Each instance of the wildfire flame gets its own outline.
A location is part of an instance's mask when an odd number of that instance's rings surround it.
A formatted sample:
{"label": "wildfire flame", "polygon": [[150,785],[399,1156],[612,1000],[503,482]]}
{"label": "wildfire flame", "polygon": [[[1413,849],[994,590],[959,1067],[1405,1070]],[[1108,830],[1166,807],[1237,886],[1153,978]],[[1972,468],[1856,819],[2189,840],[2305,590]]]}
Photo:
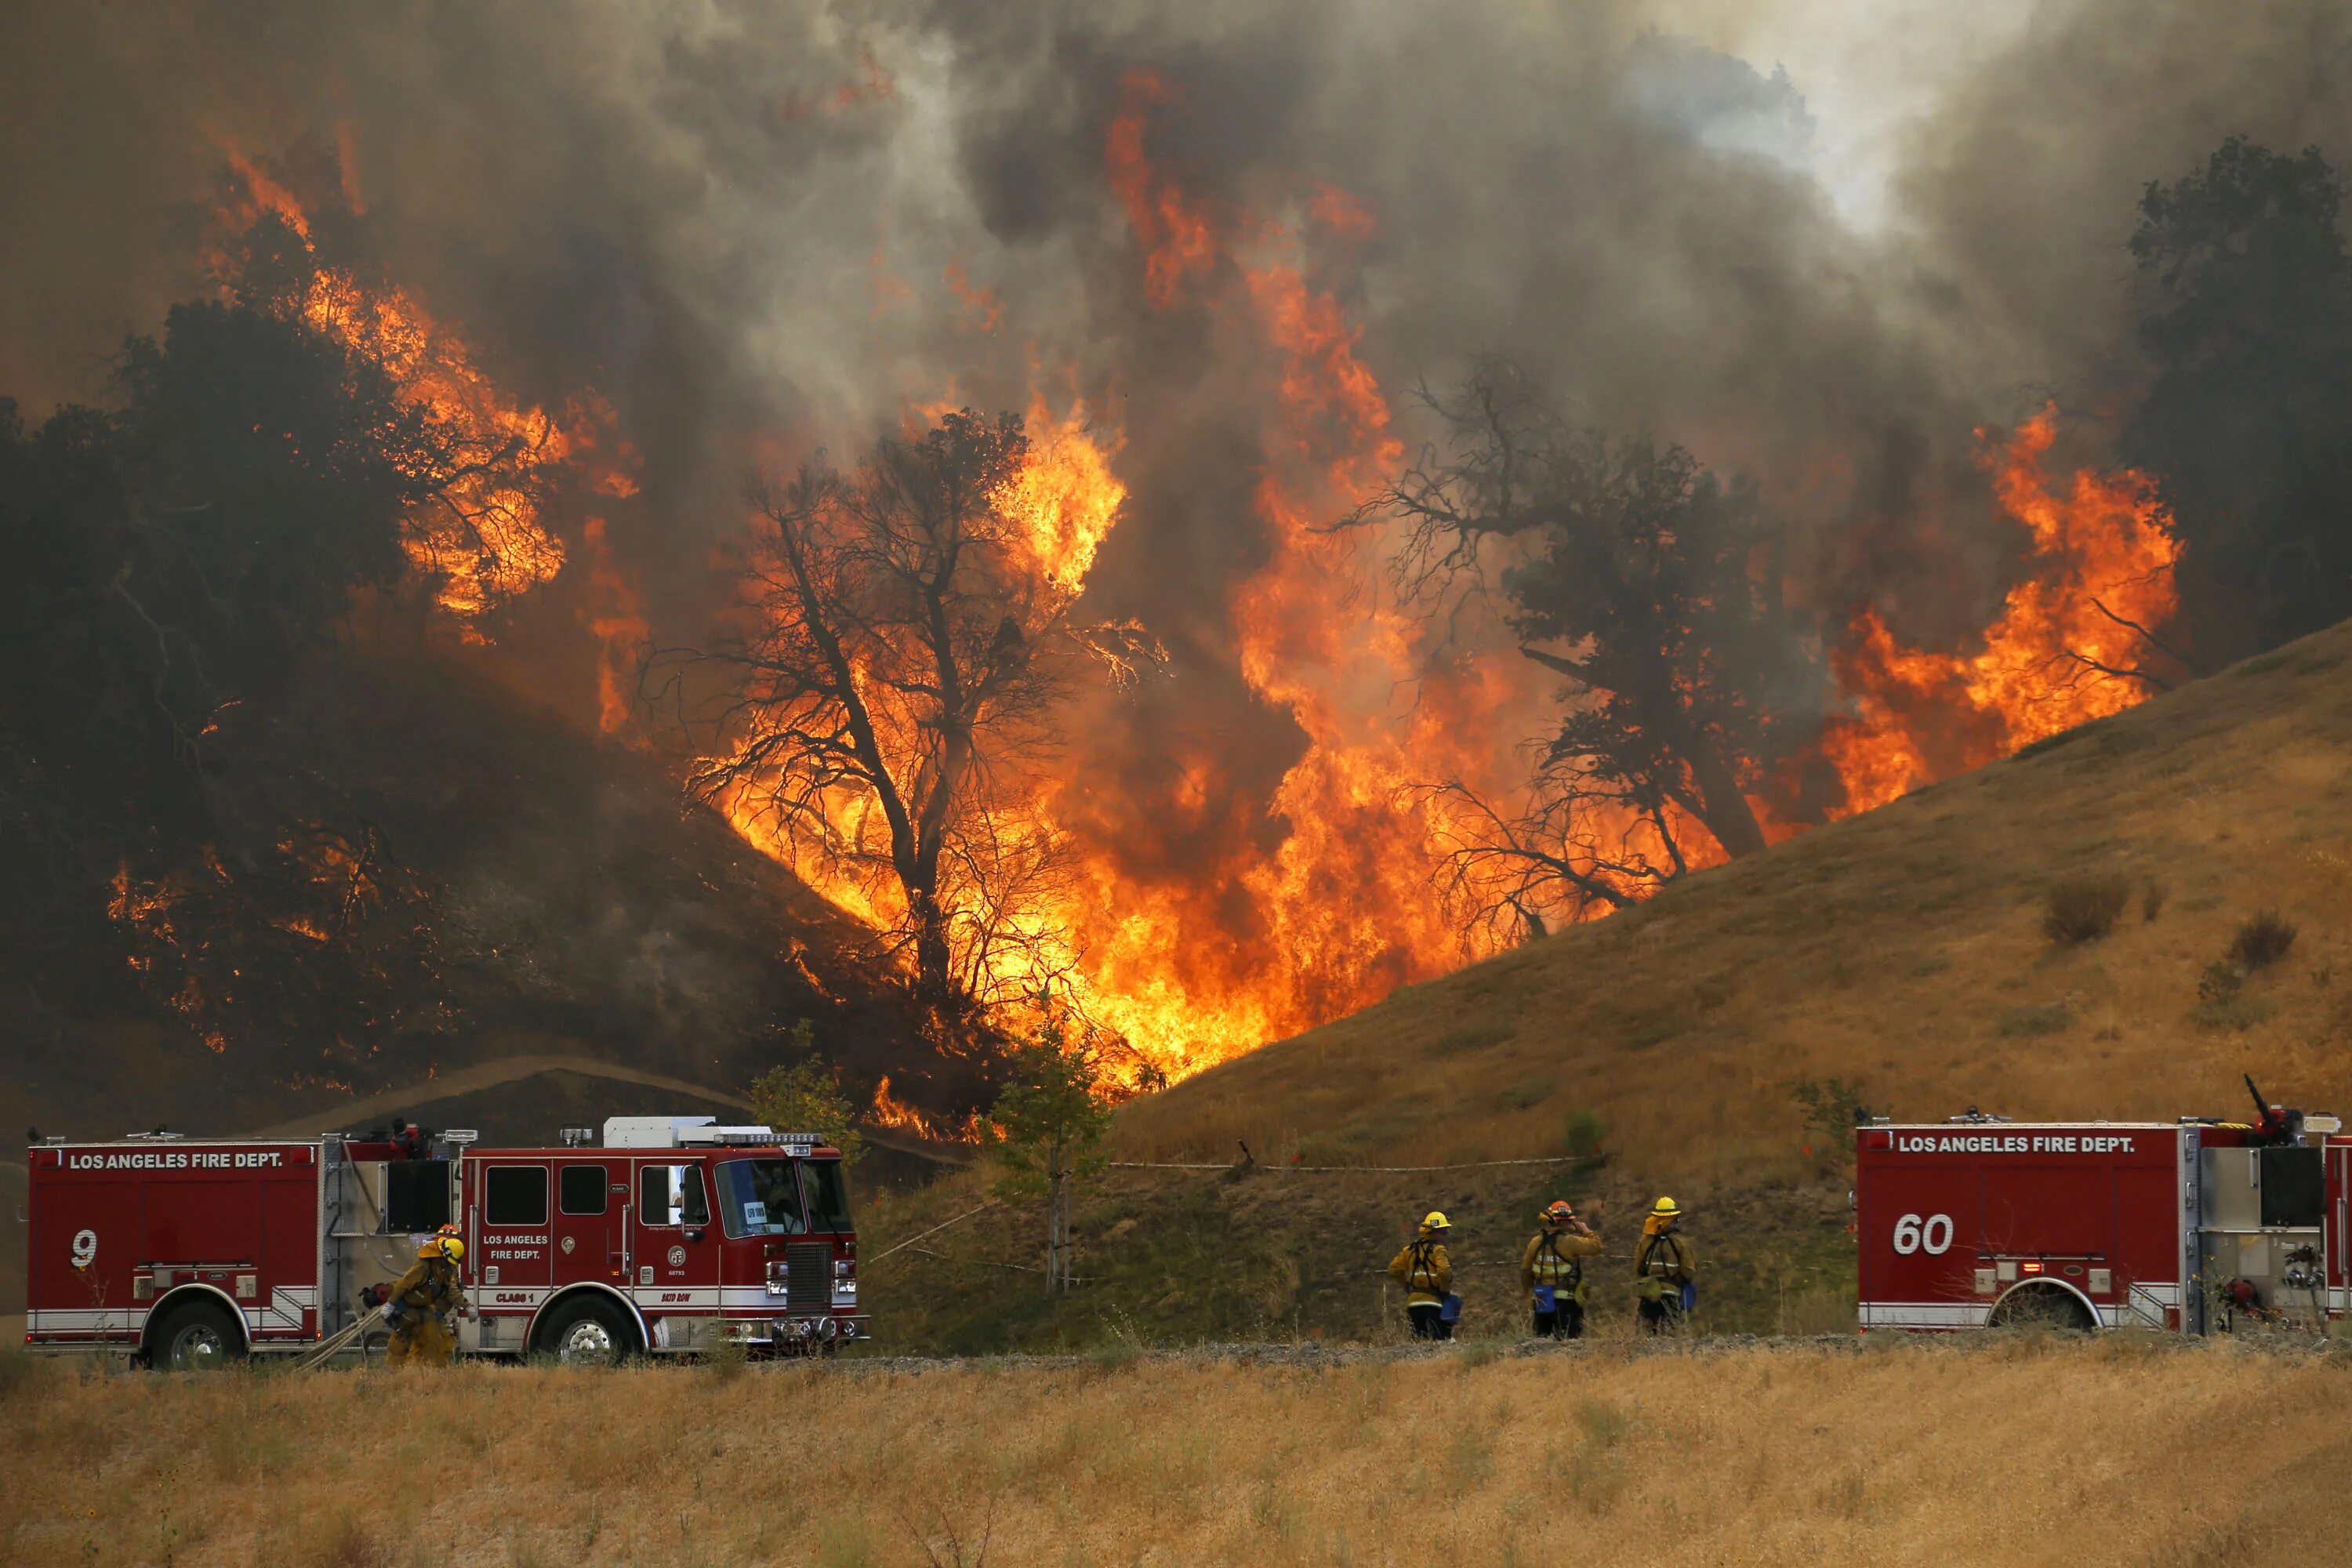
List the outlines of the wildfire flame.
{"label": "wildfire flame", "polygon": [[2046,407],[1984,457],[2001,505],[2032,534],[2024,573],[1974,656],[1947,655],[1904,648],[1872,607],[1857,615],[1834,668],[1855,712],[1831,721],[1821,747],[1844,781],[1847,812],[1870,809],[1934,780],[2007,756],[2026,744],[2135,705],[2153,689],[2142,670],[2164,656],[2150,641],[2177,606],[2173,575],[2179,547],[2147,482],[2129,470],[2111,477],[2079,470],[2063,491],[2052,488],[2042,464],[2058,432],[2055,407]]}
{"label": "wildfire flame", "polygon": [[[1335,539],[1326,529],[1393,475],[1402,456],[1388,398],[1360,350],[1361,331],[1321,263],[1373,236],[1379,216],[1345,190],[1310,184],[1274,214],[1240,215],[1195,195],[1153,154],[1154,125],[1182,108],[1182,95],[1154,73],[1128,75],[1104,145],[1105,175],[1135,241],[1142,296],[1155,310],[1206,311],[1262,352],[1260,455],[1253,499],[1266,556],[1227,602],[1240,677],[1258,700],[1296,724],[1302,748],[1255,821],[1242,821],[1221,759],[1179,736],[1167,743],[1175,784],[1151,804],[1169,843],[1217,845],[1205,859],[1130,853],[1124,804],[1099,801],[1095,780],[1045,775],[1015,784],[995,824],[1008,842],[1071,855],[1067,872],[1011,900],[1000,914],[1006,940],[980,951],[981,990],[1017,997],[1048,973],[1084,1016],[1119,1033],[1161,1072],[1174,1079],[1376,1000],[1391,987],[1444,972],[1490,938],[1465,937],[1430,887],[1436,846],[1477,831],[1414,785],[1459,778],[1500,799],[1514,789],[1515,747],[1551,698],[1542,677],[1515,659],[1429,668],[1420,622],[1372,590],[1389,541],[1376,527]],[[2019,582],[1972,653],[1907,648],[1872,605],[1854,614],[1832,664],[1848,709],[1826,725],[1818,748],[1845,786],[1836,814],[1859,811],[2144,698],[2152,635],[2172,615],[2176,543],[2146,484],[2134,475],[2046,474],[2058,416],[2049,408],[1985,452],[1997,499],[2032,539]],[[525,458],[526,475],[584,460],[606,421],[572,412],[561,418],[506,397],[477,369],[467,345],[397,289],[371,289],[321,260],[304,307],[311,321],[390,367],[407,396]],[[1084,403],[1035,394],[1028,407],[1029,456],[995,502],[1020,527],[1036,579],[1067,602],[1079,598],[1129,496],[1118,471],[1125,433]],[[468,525],[419,517],[406,542],[443,607],[464,622],[555,575],[565,557],[528,484],[463,496]],[[647,615],[594,516],[582,529],[589,626],[600,642],[599,721],[609,732],[627,721],[625,650],[648,637]],[[899,889],[779,836],[748,788],[720,804],[738,829],[859,921],[894,926]],[[311,222],[285,184],[241,159],[240,220],[274,216],[310,246]],[[970,1135],[898,1100],[885,1078],[870,1108],[875,1123],[946,1138]],[[872,801],[843,795],[824,803],[835,839],[863,844],[877,829]],[[950,266],[946,285],[985,331],[998,327],[1001,304]],[[136,927],[161,918],[123,885],[116,918]],[[908,295],[877,256],[877,301]],[[872,73],[839,107],[884,93]]]}
{"label": "wildfire flame", "polygon": [[[1302,199],[1300,218],[1237,224],[1230,236],[1150,154],[1152,117],[1181,104],[1177,92],[1150,73],[1131,73],[1108,137],[1107,175],[1138,243],[1145,298],[1157,308],[1219,310],[1265,347],[1264,459],[1254,499],[1270,553],[1229,601],[1240,671],[1252,692],[1295,721],[1307,743],[1268,802],[1271,834],[1227,834],[1219,861],[1160,867],[1118,851],[1132,828],[1081,779],[1046,780],[1006,812],[1024,830],[1076,849],[1068,883],[1011,911],[1023,933],[993,983],[1017,995],[1036,964],[1053,970],[1084,1016],[1117,1031],[1171,1079],[1373,1001],[1394,985],[1444,972],[1490,938],[1464,935],[1430,887],[1436,846],[1478,831],[1414,785],[1440,778],[1467,779],[1499,799],[1513,791],[1514,742],[1538,726],[1550,693],[1516,660],[1470,659],[1433,672],[1419,652],[1425,627],[1370,590],[1387,540],[1376,530],[1337,542],[1322,525],[1377,490],[1402,457],[1386,395],[1359,352],[1360,329],[1307,262],[1307,241],[1352,247],[1375,231],[1376,216],[1347,193],[1319,184]],[[1902,647],[1873,609],[1859,615],[1834,668],[1853,710],[1832,721],[1820,742],[1853,812],[2141,699],[2149,688],[2128,676],[2140,627],[2158,627],[2172,611],[2173,541],[2141,480],[2084,473],[2056,489],[2041,468],[2057,427],[2048,409],[1987,454],[1998,498],[2033,539],[2023,576],[1975,655],[1948,655]],[[1075,597],[1127,497],[1115,470],[1122,437],[1033,398],[1029,465],[999,504],[1029,521],[1039,577]],[[1213,755],[1185,756],[1155,829],[1215,839],[1230,786]],[[861,919],[884,921],[895,889],[849,885],[802,857],[801,872]],[[919,1124],[884,1085],[873,1113],[885,1126]],[[1597,826],[1641,847],[1647,827],[1630,814]],[[838,802],[839,831],[861,833],[865,802]],[[1719,858],[1695,831],[1686,842],[1694,865]]]}
{"label": "wildfire flame", "polygon": [[[542,518],[541,487],[559,468],[595,443],[587,429],[598,407],[571,410],[563,419],[509,397],[478,368],[467,342],[397,287],[364,287],[352,271],[320,258],[309,213],[287,184],[236,149],[226,156],[243,187],[223,203],[218,217],[230,232],[242,235],[268,217],[278,221],[299,240],[313,267],[299,309],[310,325],[383,366],[404,397],[462,433],[468,448],[499,458],[454,479],[440,504],[419,508],[405,520],[403,546],[414,567],[435,585],[435,602],[458,622],[469,640],[484,640],[477,622],[486,612],[553,578],[564,564],[564,548]],[[356,188],[346,156],[341,170],[347,198]],[[604,489],[625,479],[615,468],[595,482]]]}

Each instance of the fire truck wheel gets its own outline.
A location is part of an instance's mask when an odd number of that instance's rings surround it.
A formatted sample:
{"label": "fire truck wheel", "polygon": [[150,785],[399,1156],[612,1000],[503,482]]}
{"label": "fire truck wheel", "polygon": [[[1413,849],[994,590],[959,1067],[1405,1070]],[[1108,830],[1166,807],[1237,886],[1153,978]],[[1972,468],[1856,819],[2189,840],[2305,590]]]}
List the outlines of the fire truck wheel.
{"label": "fire truck wheel", "polygon": [[2085,1331],[2095,1331],[2099,1325],[2073,1293],[2053,1286],[2024,1285],[2011,1291],[1994,1310],[1990,1320],[1990,1327]]}
{"label": "fire truck wheel", "polygon": [[149,1337],[151,1364],[170,1371],[203,1371],[221,1368],[247,1355],[243,1333],[226,1310],[210,1300],[195,1298],[173,1307]]}
{"label": "fire truck wheel", "polygon": [[614,1306],[595,1295],[580,1296],[558,1308],[539,1333],[541,1348],[565,1364],[614,1365],[635,1352],[635,1331],[624,1314]]}

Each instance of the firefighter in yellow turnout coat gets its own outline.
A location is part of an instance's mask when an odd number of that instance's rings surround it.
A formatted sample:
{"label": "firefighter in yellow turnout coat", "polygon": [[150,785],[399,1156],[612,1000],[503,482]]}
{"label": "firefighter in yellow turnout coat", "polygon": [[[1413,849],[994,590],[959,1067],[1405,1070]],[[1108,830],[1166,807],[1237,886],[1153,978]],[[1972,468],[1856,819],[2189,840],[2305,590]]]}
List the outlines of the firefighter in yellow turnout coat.
{"label": "firefighter in yellow turnout coat", "polygon": [[1431,1211],[1421,1223],[1415,1239],[1398,1253],[1388,1268],[1390,1278],[1407,1290],[1407,1314],[1414,1339],[1450,1340],[1454,1324],[1444,1317],[1444,1306],[1451,1290],[1453,1269],[1443,1240],[1450,1224],[1442,1212]]}
{"label": "firefighter in yellow turnout coat", "polygon": [[456,1346],[452,1317],[467,1303],[459,1284],[457,1265],[464,1256],[463,1242],[451,1233],[430,1237],[418,1250],[417,1260],[393,1287],[389,1300],[394,1328],[387,1351],[387,1363],[445,1366],[451,1363]]}
{"label": "firefighter in yellow turnout coat", "polygon": [[1660,1197],[1644,1221],[1643,1236],[1635,1255],[1635,1288],[1641,1321],[1647,1332],[1657,1333],[1679,1327],[1695,1302],[1695,1253],[1678,1228],[1682,1212],[1671,1197]]}
{"label": "firefighter in yellow turnout coat", "polygon": [[1556,1200],[1542,1212],[1542,1227],[1524,1250],[1520,1273],[1523,1288],[1529,1291],[1532,1304],[1532,1331],[1538,1337],[1580,1338],[1584,1328],[1583,1258],[1600,1254],[1603,1241],[1578,1217],[1566,1200]]}

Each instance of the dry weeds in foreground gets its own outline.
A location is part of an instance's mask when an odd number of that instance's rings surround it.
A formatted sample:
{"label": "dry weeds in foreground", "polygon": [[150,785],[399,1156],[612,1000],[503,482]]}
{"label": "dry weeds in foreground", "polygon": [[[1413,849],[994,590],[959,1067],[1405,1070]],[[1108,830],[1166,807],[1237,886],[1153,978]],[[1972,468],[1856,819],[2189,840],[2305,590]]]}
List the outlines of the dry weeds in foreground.
{"label": "dry weeds in foreground", "polygon": [[2352,1523],[2339,1403],[2352,1394],[2352,1362],[2257,1360],[2231,1346],[1981,1342],[1853,1351],[1811,1347],[1514,1358],[1457,1353],[1316,1369],[1153,1358],[1052,1368],[974,1363],[929,1370],[669,1368],[601,1374],[476,1367],[447,1373],[79,1377],[68,1367],[9,1368],[10,1475],[0,1506],[0,1558],[26,1563],[389,1564],[448,1554],[479,1563],[1104,1564],[1538,1564],[1619,1556],[1634,1542],[1678,1563],[2241,1563],[2298,1560]]}

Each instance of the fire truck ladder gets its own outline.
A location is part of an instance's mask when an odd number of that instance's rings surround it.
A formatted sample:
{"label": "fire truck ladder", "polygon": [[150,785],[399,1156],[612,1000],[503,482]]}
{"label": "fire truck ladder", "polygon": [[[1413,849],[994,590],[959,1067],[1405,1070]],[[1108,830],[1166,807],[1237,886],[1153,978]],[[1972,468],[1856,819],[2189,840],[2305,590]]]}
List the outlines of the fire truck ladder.
{"label": "fire truck ladder", "polygon": [[299,1356],[293,1363],[298,1370],[307,1370],[320,1365],[360,1340],[365,1331],[385,1319],[386,1308],[378,1306],[359,1317],[355,1321]]}

